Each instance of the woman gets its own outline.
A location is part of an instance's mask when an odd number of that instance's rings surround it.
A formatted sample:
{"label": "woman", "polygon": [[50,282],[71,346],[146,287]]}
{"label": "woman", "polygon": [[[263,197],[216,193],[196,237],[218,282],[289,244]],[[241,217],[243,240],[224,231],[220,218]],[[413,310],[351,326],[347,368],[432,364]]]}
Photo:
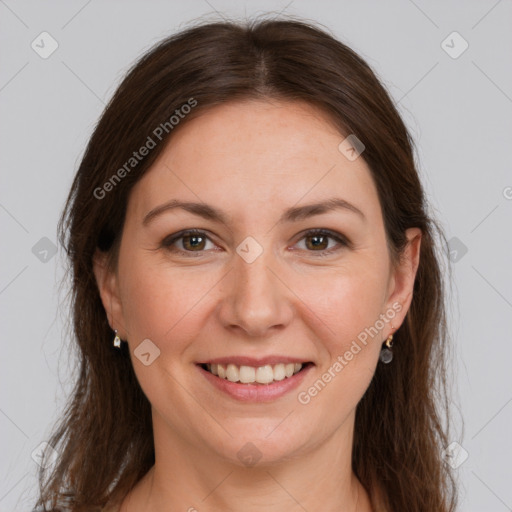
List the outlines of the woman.
{"label": "woman", "polygon": [[412,141],[390,97],[364,60],[323,30],[301,21],[272,20],[242,24],[213,22],[188,29],[161,42],[134,66],[117,90],[94,131],[73,184],[59,228],[71,262],[74,327],[80,355],[80,371],[70,403],[50,443],[60,454],[55,466],[40,475],[41,493],[38,505],[47,510],[171,511],[266,510],[435,512],[455,510],[454,480],[440,454],[449,441],[443,428],[446,326],[442,275],[434,234],[441,231],[430,217],[414,161]]}

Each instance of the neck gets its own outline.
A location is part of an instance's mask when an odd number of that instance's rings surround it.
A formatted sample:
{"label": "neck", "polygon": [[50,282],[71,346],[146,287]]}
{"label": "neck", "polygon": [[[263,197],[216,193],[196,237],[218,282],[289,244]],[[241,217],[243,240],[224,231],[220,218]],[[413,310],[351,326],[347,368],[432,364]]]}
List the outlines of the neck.
{"label": "neck", "polygon": [[210,512],[243,510],[247,512],[280,512],[284,510],[295,512],[322,510],[326,512],[372,512],[368,494],[353,472],[351,466],[353,418],[347,420],[331,438],[303,453],[291,457],[287,460],[248,467],[227,460],[204,445],[191,445],[186,440],[170,434],[168,427],[158,415],[153,414],[153,422],[155,445],[155,464],[123,502],[120,512],[134,512],[138,510],[147,510],[153,512],[166,512],[177,510],[192,512]]}

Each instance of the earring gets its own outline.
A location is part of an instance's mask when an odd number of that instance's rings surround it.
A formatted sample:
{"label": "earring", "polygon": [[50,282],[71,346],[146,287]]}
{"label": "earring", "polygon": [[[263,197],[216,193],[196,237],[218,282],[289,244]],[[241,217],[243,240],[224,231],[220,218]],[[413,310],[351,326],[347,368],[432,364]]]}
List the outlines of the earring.
{"label": "earring", "polygon": [[389,364],[392,361],[393,357],[392,347],[393,345],[393,335],[391,334],[383,344],[382,347],[379,358],[381,359],[379,360],[385,364]]}
{"label": "earring", "polygon": [[115,337],[113,341],[113,343],[114,347],[119,348],[121,347],[121,340],[119,336],[117,334],[117,328],[115,331]]}

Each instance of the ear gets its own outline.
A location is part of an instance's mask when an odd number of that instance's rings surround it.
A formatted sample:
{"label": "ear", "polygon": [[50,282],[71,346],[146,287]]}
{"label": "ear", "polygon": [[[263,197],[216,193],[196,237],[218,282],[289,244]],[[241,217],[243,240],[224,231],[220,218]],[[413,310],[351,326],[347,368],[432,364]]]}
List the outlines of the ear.
{"label": "ear", "polygon": [[124,326],[124,321],[122,305],[119,292],[118,279],[116,273],[109,270],[107,264],[108,254],[97,249],[93,258],[93,270],[96,280],[102,302],[106,312],[110,327],[114,330],[118,330],[118,336],[122,339],[126,340],[127,336]]}
{"label": "ear", "polygon": [[[398,312],[390,323],[390,331],[386,336],[395,332],[400,326],[404,319],[412,301],[414,284],[420,258],[420,250],[422,233],[420,228],[410,228],[406,230],[406,236],[408,240],[407,245],[401,257],[398,267],[394,268],[389,282],[388,293],[388,298],[386,304],[386,310],[393,309]],[[396,303],[401,305],[399,312]],[[391,330],[391,324],[394,326]]]}

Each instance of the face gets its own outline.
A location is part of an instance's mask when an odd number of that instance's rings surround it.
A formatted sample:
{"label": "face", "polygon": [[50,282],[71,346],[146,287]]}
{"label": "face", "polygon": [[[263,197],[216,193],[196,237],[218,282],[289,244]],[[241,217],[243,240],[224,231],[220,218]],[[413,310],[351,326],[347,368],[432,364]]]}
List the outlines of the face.
{"label": "face", "polygon": [[[181,126],[157,161],[131,191],[116,272],[109,275],[99,256],[94,266],[103,302],[112,326],[127,341],[137,378],[153,409],[154,428],[203,452],[242,465],[244,456],[269,463],[309,453],[335,434],[348,437],[355,410],[374,374],[383,340],[400,326],[408,308],[418,261],[420,234],[415,228],[406,233],[411,242],[400,267],[391,266],[377,192],[363,156],[351,161],[337,148],[344,138],[317,109],[301,103],[247,101],[220,105]],[[199,203],[202,208],[159,208],[173,201]],[[337,200],[334,208],[307,206]]]}

